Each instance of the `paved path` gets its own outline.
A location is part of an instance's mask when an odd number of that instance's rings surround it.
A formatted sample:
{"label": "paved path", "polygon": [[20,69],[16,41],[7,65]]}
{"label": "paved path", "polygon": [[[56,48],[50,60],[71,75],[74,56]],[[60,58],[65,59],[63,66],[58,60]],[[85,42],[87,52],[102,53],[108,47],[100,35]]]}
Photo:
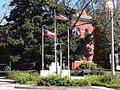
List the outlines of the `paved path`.
{"label": "paved path", "polygon": [[[31,90],[36,90],[34,89],[39,90],[118,90],[120,89],[115,89],[103,87],[98,86],[86,87],[59,87],[61,86],[57,87],[36,87],[32,86],[34,87],[26,87],[27,90],[31,88]],[[25,90],[25,87],[24,88]]]}
{"label": "paved path", "polygon": [[[0,79],[0,90],[19,90],[21,89],[14,88],[17,86],[19,86],[19,84],[16,84],[14,80],[6,79]],[[27,89],[22,89],[22,90],[26,90]]]}
{"label": "paved path", "polygon": [[102,87],[97,86],[87,87],[61,87],[59,86],[60,87],[55,86],[57,87],[52,87],[38,86],[28,85],[24,85],[16,84],[14,80],[6,79],[0,79],[0,90],[120,90],[120,89],[114,89]]}

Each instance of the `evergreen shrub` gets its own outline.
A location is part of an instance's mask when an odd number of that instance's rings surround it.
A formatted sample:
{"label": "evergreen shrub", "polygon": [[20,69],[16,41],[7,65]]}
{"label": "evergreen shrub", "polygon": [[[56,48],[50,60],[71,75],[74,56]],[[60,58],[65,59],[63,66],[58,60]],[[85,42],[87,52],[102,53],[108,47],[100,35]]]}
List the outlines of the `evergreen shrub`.
{"label": "evergreen shrub", "polygon": [[78,70],[85,69],[90,69],[91,66],[89,62],[83,62],[79,65]]}
{"label": "evergreen shrub", "polygon": [[17,72],[13,71],[15,72],[8,72],[7,78],[11,79],[16,80],[16,82],[23,84],[33,84],[31,85],[36,84],[37,84],[37,80],[39,80],[39,73],[35,72],[34,73],[22,72]]}
{"label": "evergreen shrub", "polygon": [[87,78],[86,79],[90,82],[92,86],[102,86],[114,88],[120,88],[120,77],[119,77],[115,75],[93,75]]}
{"label": "evergreen shrub", "polygon": [[53,75],[51,76],[45,77],[41,77],[38,83],[39,86],[90,86],[90,84],[87,80],[79,79],[81,80],[75,79],[73,80],[68,77],[62,77],[58,75]]}
{"label": "evergreen shrub", "polygon": [[88,77],[84,79],[71,79],[68,77],[62,77],[58,75],[53,75],[46,77],[40,77],[39,73],[35,72],[34,73],[20,72],[12,72],[8,74],[8,78],[13,79],[22,84],[38,85],[41,86],[102,86],[116,88],[120,88],[120,79],[119,75],[91,75]]}

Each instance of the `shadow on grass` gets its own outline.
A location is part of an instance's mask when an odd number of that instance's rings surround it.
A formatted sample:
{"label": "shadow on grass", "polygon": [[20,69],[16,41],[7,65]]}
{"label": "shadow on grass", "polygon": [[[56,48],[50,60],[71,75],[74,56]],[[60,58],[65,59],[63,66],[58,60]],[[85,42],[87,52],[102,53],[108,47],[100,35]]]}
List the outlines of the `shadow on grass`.
{"label": "shadow on grass", "polygon": [[7,74],[7,72],[5,71],[0,71],[0,78],[6,78]]}

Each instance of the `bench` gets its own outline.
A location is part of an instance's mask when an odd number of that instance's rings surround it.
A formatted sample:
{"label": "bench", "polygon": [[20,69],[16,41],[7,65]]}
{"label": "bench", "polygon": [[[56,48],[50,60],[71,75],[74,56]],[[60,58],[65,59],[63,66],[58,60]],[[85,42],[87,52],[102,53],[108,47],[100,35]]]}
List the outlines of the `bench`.
{"label": "bench", "polygon": [[83,69],[81,72],[82,76],[84,76],[86,74],[91,74],[91,70]]}

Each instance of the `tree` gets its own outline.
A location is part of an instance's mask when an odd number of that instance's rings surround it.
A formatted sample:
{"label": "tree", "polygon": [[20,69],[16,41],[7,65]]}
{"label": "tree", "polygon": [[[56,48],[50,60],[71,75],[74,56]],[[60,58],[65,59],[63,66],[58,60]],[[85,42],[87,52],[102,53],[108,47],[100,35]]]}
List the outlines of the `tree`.
{"label": "tree", "polygon": [[86,30],[85,37],[84,38],[80,38],[80,36],[76,36],[78,37],[71,38],[70,45],[71,46],[70,49],[70,56],[71,54],[70,59],[71,61],[75,61],[78,60],[79,62],[79,60],[84,58],[85,56],[86,59],[90,56],[92,55],[90,53],[92,49],[86,46],[89,44],[93,44],[92,41],[93,43],[93,38],[90,36],[94,35],[91,33],[90,35]]}
{"label": "tree", "polygon": [[[111,43],[110,24],[111,19],[109,17],[109,11],[106,7],[106,1],[108,0],[80,0],[76,1],[77,8],[76,6],[75,6],[77,9],[81,11],[81,14],[83,10],[87,8],[89,14],[92,15],[93,18],[90,22],[89,20],[86,22],[89,22],[93,24],[94,28],[94,44],[95,48],[94,53],[95,60],[103,60],[107,63],[110,61],[108,61],[109,59],[108,54],[110,54],[111,50]],[[114,9],[114,27],[115,43],[115,53],[120,53],[120,49],[119,42],[120,44],[119,34],[120,30],[119,29],[119,6],[120,0],[116,0],[118,1],[117,6],[118,7]],[[80,18],[80,14],[79,17],[76,19],[79,20]]]}
{"label": "tree", "polygon": [[[53,14],[54,16],[54,11],[56,8],[56,13],[61,14],[69,18],[70,20],[68,21],[57,21],[57,38],[59,43],[65,43],[63,44],[67,45],[67,32],[68,26],[72,29],[71,25],[70,21],[71,21],[72,17],[76,10],[71,8],[68,3],[67,6],[64,1],[60,3],[57,3],[57,1],[53,0],[52,1],[48,0],[12,0],[10,4],[11,7],[15,7],[11,11],[9,17],[7,17],[7,19],[8,23],[2,27],[1,26],[1,31],[6,30],[3,32],[6,32],[8,36],[6,40],[6,41],[1,43],[1,47],[4,47],[5,56],[7,57],[7,60],[11,60],[13,62],[17,62],[21,63],[26,62],[33,62],[33,61],[37,63],[40,68],[39,64],[40,66],[41,64],[41,58],[42,54],[41,50],[42,26],[45,25],[45,28],[51,31],[54,31],[54,19]],[[84,47],[84,51],[83,49],[82,51],[83,48],[87,43],[91,42],[91,40],[87,39],[91,36],[87,35],[86,36],[87,38],[83,39],[76,37],[78,38],[71,38],[71,41],[70,52],[74,52],[72,53],[71,54],[71,60],[73,61],[79,58],[84,56],[88,57],[90,49],[85,47]],[[45,42],[44,46],[45,50],[45,62],[46,64],[50,64],[53,60],[54,62],[54,38],[46,37],[45,38]],[[67,46],[66,47],[63,53],[63,56],[65,63],[67,59]],[[82,50],[80,53],[79,49]],[[83,46],[83,43],[84,41],[84,45]],[[75,52],[76,54],[76,55],[74,54]],[[81,55],[79,54],[82,53]]]}
{"label": "tree", "polygon": [[[93,23],[95,28],[95,32],[97,33],[93,33],[97,36],[97,39],[95,41],[95,59],[99,60],[103,60],[107,63],[109,63],[109,55],[111,52],[111,28],[110,24],[111,20],[108,8],[106,6],[106,0],[99,0],[99,1],[97,0],[95,4],[97,6],[93,8],[94,12],[93,15],[94,19],[94,23]],[[118,23],[119,22],[119,18],[118,14],[119,10],[119,4],[116,5],[118,5],[117,8],[114,8],[114,16],[113,14],[114,22],[114,30],[115,46],[115,53],[119,53],[119,46],[120,48],[119,44],[120,42],[118,38],[119,38],[119,33],[120,31]],[[118,4],[119,2],[119,0],[118,0]]]}

